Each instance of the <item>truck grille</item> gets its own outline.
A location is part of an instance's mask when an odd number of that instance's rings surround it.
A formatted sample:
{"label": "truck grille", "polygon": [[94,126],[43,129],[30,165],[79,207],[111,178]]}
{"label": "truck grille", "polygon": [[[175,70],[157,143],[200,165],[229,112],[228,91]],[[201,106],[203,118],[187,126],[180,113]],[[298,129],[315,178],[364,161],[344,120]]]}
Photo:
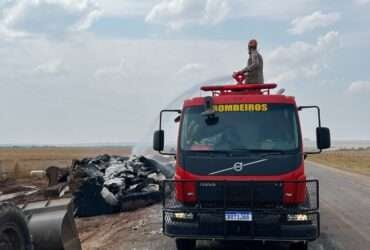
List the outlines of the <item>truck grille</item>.
{"label": "truck grille", "polygon": [[283,188],[282,183],[262,183],[258,184],[251,182],[234,182],[225,184],[225,182],[200,182],[197,186],[197,197],[200,207],[207,208],[220,208],[224,207],[233,208],[250,208],[254,207],[263,208],[267,208],[278,207],[282,205],[283,197]]}

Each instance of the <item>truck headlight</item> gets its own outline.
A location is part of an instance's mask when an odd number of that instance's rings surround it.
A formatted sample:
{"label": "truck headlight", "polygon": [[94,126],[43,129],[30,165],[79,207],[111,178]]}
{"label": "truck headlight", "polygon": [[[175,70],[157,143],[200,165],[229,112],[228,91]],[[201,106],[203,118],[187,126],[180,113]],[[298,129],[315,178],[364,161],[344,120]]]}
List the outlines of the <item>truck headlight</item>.
{"label": "truck headlight", "polygon": [[288,214],[287,217],[287,221],[291,222],[294,221],[308,221],[309,219],[307,214]]}
{"label": "truck headlight", "polygon": [[194,215],[193,213],[179,212],[175,212],[172,214],[172,218],[174,219],[181,220],[192,220],[194,219]]}

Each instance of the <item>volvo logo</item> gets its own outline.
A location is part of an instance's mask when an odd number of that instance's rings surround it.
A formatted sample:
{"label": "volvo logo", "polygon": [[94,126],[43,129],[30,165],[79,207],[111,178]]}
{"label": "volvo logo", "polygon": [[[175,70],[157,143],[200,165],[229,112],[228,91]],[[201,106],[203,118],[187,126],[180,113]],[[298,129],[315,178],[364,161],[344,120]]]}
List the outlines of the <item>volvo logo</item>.
{"label": "volvo logo", "polygon": [[233,170],[237,172],[241,172],[242,171],[244,166],[243,162],[236,162],[235,164],[234,162],[233,169]]}
{"label": "volvo logo", "polygon": [[239,162],[234,163],[232,167],[227,168],[213,172],[212,172],[207,175],[213,175],[218,174],[229,171],[234,170],[234,171],[239,173],[239,172],[243,171],[244,167],[250,166],[267,161],[269,159],[261,159],[251,162],[247,163]]}

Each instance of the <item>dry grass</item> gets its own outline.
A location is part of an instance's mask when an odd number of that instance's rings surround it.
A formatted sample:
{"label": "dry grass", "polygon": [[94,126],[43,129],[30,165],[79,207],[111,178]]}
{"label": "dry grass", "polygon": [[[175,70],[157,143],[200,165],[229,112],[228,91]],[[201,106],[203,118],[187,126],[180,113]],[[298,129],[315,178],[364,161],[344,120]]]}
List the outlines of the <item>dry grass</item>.
{"label": "dry grass", "polygon": [[131,151],[131,147],[58,147],[44,147],[40,148],[0,148],[0,175],[5,172],[9,177],[24,178],[28,178],[30,170],[44,169],[51,165],[63,167],[70,166],[73,159],[80,159],[86,157],[93,157],[101,154],[124,155],[129,155]]}
{"label": "dry grass", "polygon": [[342,150],[328,151],[323,153],[319,155],[311,155],[307,158],[309,160],[327,165],[333,167],[345,170],[362,174],[369,175],[370,177],[370,150],[368,149],[366,150]]}

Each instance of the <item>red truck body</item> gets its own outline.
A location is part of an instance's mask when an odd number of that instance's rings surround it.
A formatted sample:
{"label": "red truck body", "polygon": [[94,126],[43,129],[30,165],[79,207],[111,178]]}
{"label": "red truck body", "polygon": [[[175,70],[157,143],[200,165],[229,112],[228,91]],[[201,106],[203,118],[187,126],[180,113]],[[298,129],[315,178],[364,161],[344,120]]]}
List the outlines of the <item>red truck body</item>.
{"label": "red truck body", "polygon": [[[204,97],[197,97],[185,100],[181,110],[161,110],[159,130],[154,133],[153,148],[163,154],[174,155],[176,159],[174,179],[163,181],[163,231],[165,235],[176,238],[177,249],[193,249],[197,239],[284,241],[292,242],[292,249],[307,249],[307,242],[319,238],[320,231],[318,181],[305,179],[304,159],[308,152],[304,152],[301,128],[298,112],[304,109],[312,108],[318,111],[318,126],[316,130],[318,151],[310,153],[318,153],[322,150],[330,147],[330,129],[321,126],[320,109],[316,106],[297,106],[294,97],[283,95],[283,91],[271,93],[277,84],[242,84],[243,78],[236,74],[237,85],[205,86],[200,89],[212,93]],[[176,154],[164,153],[164,131],[162,127],[162,117],[165,112],[174,112],[181,115],[175,121],[180,122]]]}
{"label": "red truck body", "polygon": [[[221,105],[260,104],[286,104],[293,105],[296,111],[298,117],[298,111],[294,97],[281,95],[270,94],[269,90],[275,88],[277,84],[255,84],[243,85],[208,86],[200,88],[205,91],[213,91],[213,105],[223,104]],[[306,179],[304,170],[303,151],[302,139],[301,132],[299,132],[301,145],[300,147],[301,161],[294,170],[280,175],[260,175],[256,176],[250,175],[225,176],[223,175],[213,176],[195,175],[188,171],[177,161],[175,169],[175,180],[191,180],[195,181],[199,180],[206,181],[305,181]],[[304,203],[305,185],[294,183],[284,183],[284,204],[297,204]],[[194,183],[189,182],[176,185],[176,196],[179,201],[189,203],[196,201],[196,190]],[[191,107],[204,105],[205,101],[203,97],[197,97],[184,101],[182,110]],[[298,131],[302,130],[298,118]],[[186,194],[195,194],[190,196]]]}

